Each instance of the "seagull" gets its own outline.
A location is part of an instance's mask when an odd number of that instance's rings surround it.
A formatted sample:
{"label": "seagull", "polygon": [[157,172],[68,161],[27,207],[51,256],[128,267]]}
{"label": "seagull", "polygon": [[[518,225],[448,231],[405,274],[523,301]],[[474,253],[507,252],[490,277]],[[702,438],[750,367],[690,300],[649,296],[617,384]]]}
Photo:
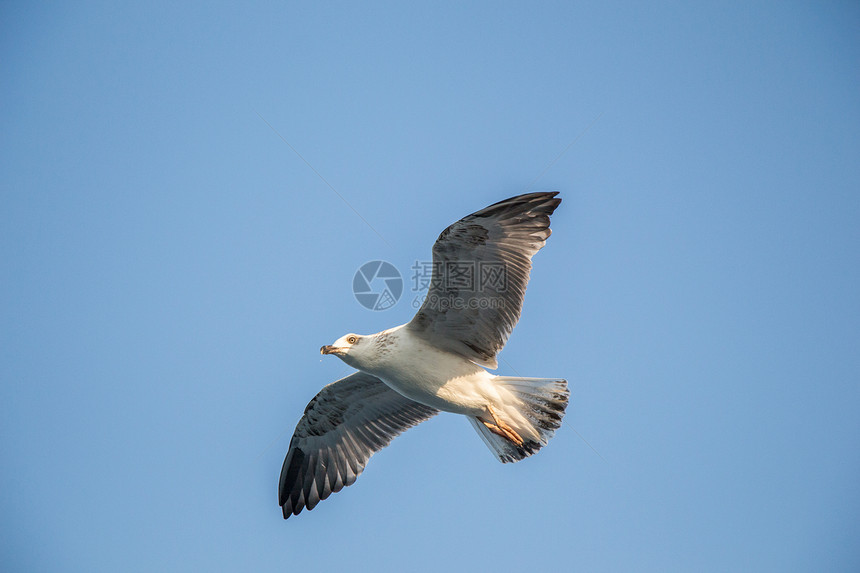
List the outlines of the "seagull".
{"label": "seagull", "polygon": [[311,511],[320,501],[354,483],[373,454],[388,445],[395,436],[443,411],[465,416],[497,459],[503,463],[520,461],[544,447],[561,425],[570,394],[565,379],[498,376],[487,371],[498,367],[497,357],[519,319],[533,258],[550,236],[550,216],[561,202],[557,192],[539,192],[516,196],[489,206],[463,218],[444,229],[433,246],[433,270],[427,296],[412,321],[372,335],[347,334],[320,349],[322,355],[334,355],[358,371],[324,387],[308,404],[294,432],[279,478],[279,501],[285,520],[306,508]]}

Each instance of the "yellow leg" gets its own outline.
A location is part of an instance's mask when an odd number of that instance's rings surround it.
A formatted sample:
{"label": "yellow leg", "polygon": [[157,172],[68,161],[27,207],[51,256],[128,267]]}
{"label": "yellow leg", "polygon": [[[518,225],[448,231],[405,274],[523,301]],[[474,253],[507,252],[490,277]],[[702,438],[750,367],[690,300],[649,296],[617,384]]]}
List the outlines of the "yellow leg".
{"label": "yellow leg", "polygon": [[492,406],[488,406],[488,410],[493,419],[494,423],[491,423],[481,419],[481,422],[492,432],[512,442],[518,446],[522,446],[524,442],[517,432],[498,417]]}

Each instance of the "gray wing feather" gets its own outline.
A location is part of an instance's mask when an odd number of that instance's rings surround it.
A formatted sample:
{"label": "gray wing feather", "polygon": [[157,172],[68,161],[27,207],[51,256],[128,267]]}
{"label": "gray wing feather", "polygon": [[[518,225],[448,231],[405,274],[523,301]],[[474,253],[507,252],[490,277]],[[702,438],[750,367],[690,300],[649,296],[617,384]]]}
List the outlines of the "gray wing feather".
{"label": "gray wing feather", "polygon": [[[521,195],[499,202],[457,221],[442,232],[433,247],[433,274],[427,296],[422,306],[407,327],[438,347],[458,353],[486,367],[497,368],[496,355],[503,347],[519,319],[531,267],[531,257],[543,247],[550,234],[550,216],[561,202],[555,191]],[[471,279],[461,273],[471,268]]]}
{"label": "gray wing feather", "polygon": [[439,411],[399,395],[374,376],[361,372],[357,372],[323,388],[310,402],[296,428],[282,468],[279,485],[279,501],[285,518],[298,514],[306,507],[309,511],[330,495],[354,483],[373,454],[389,444],[392,439],[407,429],[435,415]]}

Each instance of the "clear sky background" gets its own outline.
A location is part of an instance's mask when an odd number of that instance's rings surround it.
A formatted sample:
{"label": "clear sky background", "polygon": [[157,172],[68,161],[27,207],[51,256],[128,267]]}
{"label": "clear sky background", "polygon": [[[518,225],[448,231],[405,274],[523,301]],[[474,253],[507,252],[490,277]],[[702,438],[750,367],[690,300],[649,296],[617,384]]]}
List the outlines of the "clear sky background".
{"label": "clear sky background", "polygon": [[[0,568],[4,571],[505,571],[857,571],[860,567],[860,108],[860,9],[855,2],[814,2],[389,3],[269,2],[235,3],[149,2],[140,4],[4,2],[0,10],[0,454]],[[311,396],[350,369],[318,348],[347,332],[371,333],[411,319],[409,266],[426,258],[439,231],[465,214],[529,189],[562,192],[550,242],[536,257],[522,319],[502,354],[501,374],[568,378],[573,394],[565,425],[541,454],[513,466],[497,463],[465,419],[444,414],[405,434],[376,456],[356,484],[286,523],[276,502],[278,474],[294,427]],[[405,276],[407,292],[393,309],[374,313],[357,304],[350,287],[357,267],[375,258],[392,262]],[[296,148],[330,186],[288,147]]]}

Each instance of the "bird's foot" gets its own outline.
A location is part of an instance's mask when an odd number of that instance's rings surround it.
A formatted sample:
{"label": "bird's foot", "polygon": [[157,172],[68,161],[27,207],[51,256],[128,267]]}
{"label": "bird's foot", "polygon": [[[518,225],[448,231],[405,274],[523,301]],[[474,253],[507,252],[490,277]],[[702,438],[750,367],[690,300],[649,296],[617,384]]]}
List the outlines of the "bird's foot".
{"label": "bird's foot", "polygon": [[524,442],[523,440],[515,430],[499,418],[492,406],[488,406],[488,410],[493,419],[494,424],[481,419],[481,422],[492,432],[510,441],[518,446],[522,446]]}

